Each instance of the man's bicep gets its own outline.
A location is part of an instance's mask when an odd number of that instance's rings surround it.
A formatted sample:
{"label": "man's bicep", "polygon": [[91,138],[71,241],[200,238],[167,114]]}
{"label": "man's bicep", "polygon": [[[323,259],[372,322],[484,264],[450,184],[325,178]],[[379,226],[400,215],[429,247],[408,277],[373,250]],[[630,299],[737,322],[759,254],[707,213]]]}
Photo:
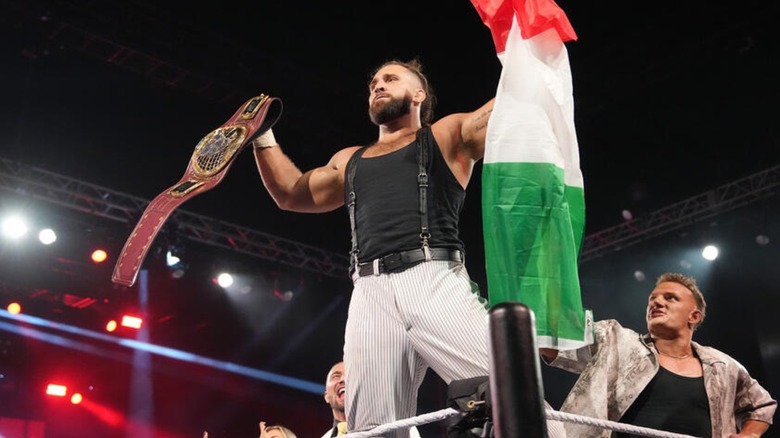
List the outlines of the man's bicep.
{"label": "man's bicep", "polygon": [[325,212],[334,210],[344,204],[343,189],[344,191],[343,180],[338,170],[326,164],[326,166],[316,168],[304,175],[301,182],[302,195],[299,200],[301,208],[308,212]]}
{"label": "man's bicep", "polygon": [[493,111],[494,99],[492,99],[475,111],[467,114],[462,123],[461,130],[461,135],[463,139],[464,147],[475,160],[481,159],[484,154],[485,145],[488,122]]}

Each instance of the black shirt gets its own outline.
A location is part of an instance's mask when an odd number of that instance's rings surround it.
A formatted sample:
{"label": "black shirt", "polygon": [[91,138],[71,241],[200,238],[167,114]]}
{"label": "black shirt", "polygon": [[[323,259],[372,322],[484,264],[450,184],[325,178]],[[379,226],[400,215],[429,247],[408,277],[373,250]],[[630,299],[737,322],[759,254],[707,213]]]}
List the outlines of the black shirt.
{"label": "black shirt", "polygon": [[[678,375],[660,367],[658,372],[622,417],[619,422],[637,426],[646,427],[662,431],[678,433],[707,438],[711,438],[712,431],[708,399],[704,385],[703,377],[692,378]],[[612,437],[621,438],[632,438],[640,436],[617,432]]]}
{"label": "black shirt", "polygon": [[[364,263],[394,252],[420,248],[421,215],[419,205],[418,180],[419,169],[417,140],[402,148],[382,156],[351,160],[350,165],[355,165],[354,188],[356,196],[355,211],[359,255],[359,262]],[[420,134],[426,136],[428,149],[427,169],[428,177],[427,206],[430,235],[429,246],[463,250],[463,244],[458,235],[458,222],[465,198],[465,191],[449,168],[429,127],[423,127]],[[348,182],[345,186],[345,203],[349,204],[348,194],[350,189]]]}

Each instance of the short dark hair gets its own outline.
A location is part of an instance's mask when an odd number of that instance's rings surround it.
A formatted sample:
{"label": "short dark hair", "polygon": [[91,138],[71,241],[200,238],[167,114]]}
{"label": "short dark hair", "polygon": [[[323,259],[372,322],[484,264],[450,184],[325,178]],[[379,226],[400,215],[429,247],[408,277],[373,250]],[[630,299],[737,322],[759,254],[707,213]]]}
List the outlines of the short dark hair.
{"label": "short dark hair", "polygon": [[694,278],[688,277],[682,274],[676,273],[664,273],[657,278],[656,285],[665,282],[672,282],[680,284],[690,290],[696,302],[698,310],[700,311],[702,316],[698,323],[692,328],[695,330],[699,327],[704,320],[706,315],[706,302],[702,292],[700,290]]}
{"label": "short dark hair", "polygon": [[381,69],[389,65],[398,65],[403,67],[415,74],[422,83],[422,87],[426,94],[426,98],[421,105],[421,121],[423,125],[431,125],[434,115],[434,107],[436,102],[436,98],[433,90],[426,76],[423,72],[423,66],[419,59],[415,58],[408,61],[394,59],[387,61],[374,70],[369,77],[371,79]]}

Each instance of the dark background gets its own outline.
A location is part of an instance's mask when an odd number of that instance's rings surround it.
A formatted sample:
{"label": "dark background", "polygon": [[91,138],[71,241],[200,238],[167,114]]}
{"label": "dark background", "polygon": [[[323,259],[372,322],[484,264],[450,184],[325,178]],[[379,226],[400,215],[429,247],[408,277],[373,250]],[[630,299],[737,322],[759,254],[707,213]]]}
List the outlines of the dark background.
{"label": "dark background", "polygon": [[[285,150],[303,170],[322,164],[339,148],[373,141],[377,132],[366,116],[368,72],[387,59],[420,57],[438,97],[437,116],[475,109],[494,95],[500,71],[490,34],[469,2],[211,3],[128,1],[124,2],[0,0],[0,115],[0,159],[148,200],[180,179],[195,145],[205,134],[224,123],[247,98],[264,92],[284,99],[284,115],[273,131]],[[52,247],[0,246],[0,299],[22,301],[27,313],[65,326],[47,327],[0,317],[1,416],[45,421],[47,437],[94,436],[178,436],[256,436],[257,420],[287,424],[302,437],[319,436],[329,426],[329,411],[316,390],[295,389],[275,379],[285,375],[321,386],[331,364],[339,359],[351,283],[347,279],[185,240],[190,269],[182,280],[171,280],[161,262],[165,244],[178,240],[175,229],[165,229],[147,259],[148,293],[110,284],[110,265],[96,267],[84,261],[90,247],[101,243],[118,252],[133,226],[29,196],[4,179],[0,208],[59,224],[60,240]],[[587,236],[625,223],[624,211],[639,219],[670,205],[777,166],[780,156],[776,103],[780,90],[775,73],[779,52],[772,36],[779,12],[774,2],[685,2],[673,5],[561,1],[580,39],[567,43],[574,82],[575,112],[586,197]],[[780,265],[777,196],[773,190],[767,196],[695,221],[581,262],[582,303],[599,319],[614,317],[641,332],[646,296],[656,275],[673,269],[698,277],[711,308],[695,340],[719,348],[737,358],[778,399],[780,336],[776,319]],[[280,212],[264,190],[249,152],[244,152],[218,187],[187,202],[181,209],[323,249],[344,258],[350,247],[346,211],[312,215]],[[103,321],[128,309],[145,313],[148,341],[174,350],[150,355],[111,341],[68,332],[66,326],[101,332]],[[486,294],[480,207],[480,166],[476,168],[460,224],[471,274]],[[84,389],[90,402],[75,406],[40,396],[40,385],[56,377]],[[575,376],[543,368],[546,397],[557,409]],[[444,407],[446,387],[432,374],[421,389],[420,414]],[[215,269],[228,265],[244,274],[245,288],[227,293],[210,282]],[[722,257],[707,265],[694,252],[710,239],[721,244]],[[424,436],[442,436],[441,423],[422,427]],[[258,373],[219,369],[223,363],[238,364]],[[81,309],[72,304],[85,297],[95,301]],[[280,300],[275,293],[295,292],[291,301]],[[769,244],[756,244],[756,235],[768,236]],[[136,336],[120,330],[112,339]],[[189,361],[175,358],[189,352]]]}

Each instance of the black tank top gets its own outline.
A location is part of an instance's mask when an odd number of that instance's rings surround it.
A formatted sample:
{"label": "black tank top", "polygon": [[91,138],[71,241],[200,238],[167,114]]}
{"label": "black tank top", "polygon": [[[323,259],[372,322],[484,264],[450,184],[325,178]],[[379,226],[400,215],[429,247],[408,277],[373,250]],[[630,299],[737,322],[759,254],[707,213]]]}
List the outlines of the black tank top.
{"label": "black tank top", "polygon": [[[417,179],[418,173],[417,140],[396,151],[377,157],[352,159],[348,165],[347,175],[352,165],[356,166],[354,176],[356,233],[358,242],[358,261],[364,263],[391,253],[422,247],[420,233],[421,228]],[[427,170],[429,183],[427,196],[430,233],[429,246],[435,248],[463,249],[463,244],[458,235],[458,220],[465,198],[465,192],[447,165],[429,127],[424,128],[429,150]],[[349,181],[345,185],[345,205],[349,204]]]}
{"label": "black tank top", "polygon": [[[658,372],[622,417],[619,422],[670,432],[685,434],[699,437],[710,438],[712,433],[709,404],[702,377],[693,378],[678,375],[660,367]],[[612,437],[620,438],[639,437],[639,435],[616,433]]]}

